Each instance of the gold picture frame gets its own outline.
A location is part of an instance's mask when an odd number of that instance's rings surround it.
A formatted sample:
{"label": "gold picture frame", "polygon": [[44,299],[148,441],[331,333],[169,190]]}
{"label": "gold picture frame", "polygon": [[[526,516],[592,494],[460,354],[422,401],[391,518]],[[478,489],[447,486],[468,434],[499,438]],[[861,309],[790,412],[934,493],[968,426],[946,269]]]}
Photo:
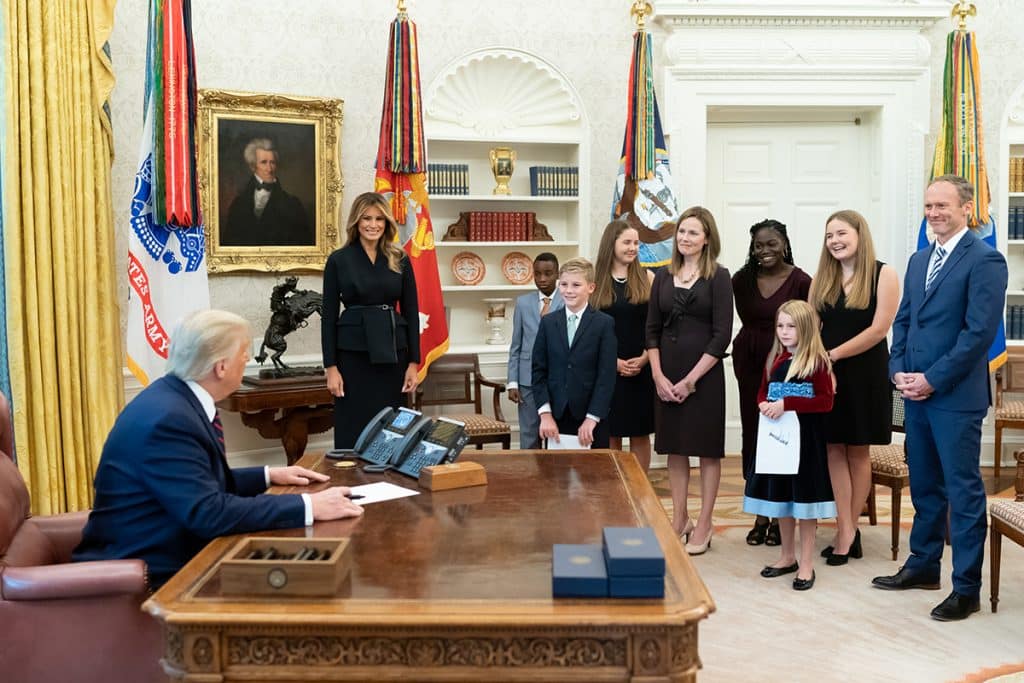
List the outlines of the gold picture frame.
{"label": "gold picture frame", "polygon": [[[329,254],[339,246],[340,209],[343,186],[340,143],[344,101],[337,99],[200,89],[197,98],[198,182],[204,218],[208,273],[240,271],[275,272],[322,270]],[[259,178],[273,178],[266,186]]]}

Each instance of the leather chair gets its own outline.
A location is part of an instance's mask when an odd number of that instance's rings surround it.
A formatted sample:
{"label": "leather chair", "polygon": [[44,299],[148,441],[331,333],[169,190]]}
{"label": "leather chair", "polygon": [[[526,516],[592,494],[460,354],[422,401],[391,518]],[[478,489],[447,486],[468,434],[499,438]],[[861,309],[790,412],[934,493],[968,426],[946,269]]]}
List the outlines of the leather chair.
{"label": "leather chair", "polygon": [[994,417],[994,474],[997,479],[1000,475],[1002,452],[1002,433],[1004,429],[1024,429],[1024,400],[1007,400],[1004,394],[1018,393],[1024,391],[1024,353],[1017,349],[1010,349],[1008,362],[996,371]]}
{"label": "leather chair", "polygon": [[[906,460],[906,445],[904,440],[904,445],[894,444],[870,447],[870,456],[872,472],[872,484],[867,504],[870,525],[877,525],[875,486],[882,485],[891,489],[891,542],[892,560],[897,560],[899,547],[902,489],[910,484],[909,470]],[[904,419],[904,400],[901,394],[894,390],[892,401],[892,431],[905,434]]]}
{"label": "leather chair", "polygon": [[999,588],[1002,539],[1004,535],[1019,545],[1024,546],[1024,451],[1016,451],[1015,456],[1016,460],[1015,501],[997,500],[990,505],[990,591],[991,612],[997,612]]}
{"label": "leather chair", "polygon": [[[414,409],[421,410],[426,406],[473,405],[474,412],[442,412],[445,416],[465,423],[470,443],[480,450],[486,443],[500,443],[503,449],[508,450],[511,445],[511,427],[504,419],[500,405],[500,394],[505,391],[505,383],[488,380],[481,375],[478,356],[474,354],[446,354],[431,364],[425,381],[416,392],[413,404]],[[493,389],[492,400],[493,418],[484,414],[482,410],[482,393],[484,386]]]}
{"label": "leather chair", "polygon": [[0,454],[0,680],[15,682],[74,681],[78,683],[121,681],[167,681],[159,662],[164,644],[159,622],[140,610],[141,603],[148,595],[145,563],[139,560],[70,563],[71,552],[80,541],[88,511],[41,517],[31,517],[28,491],[18,469],[6,454]]}

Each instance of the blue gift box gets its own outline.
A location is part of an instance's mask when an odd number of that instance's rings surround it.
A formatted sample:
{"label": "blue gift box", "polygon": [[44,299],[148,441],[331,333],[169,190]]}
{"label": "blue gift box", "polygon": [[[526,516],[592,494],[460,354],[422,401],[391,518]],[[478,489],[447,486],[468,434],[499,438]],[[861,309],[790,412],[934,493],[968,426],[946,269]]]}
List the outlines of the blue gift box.
{"label": "blue gift box", "polygon": [[665,573],[665,561],[663,552],[652,529],[648,527],[606,527],[603,531],[603,550],[609,576],[624,577],[663,577]]}
{"label": "blue gift box", "polygon": [[608,597],[608,578],[601,546],[585,544],[554,544],[553,549],[552,576],[552,592],[554,597]]}
{"label": "blue gift box", "polygon": [[613,598],[664,598],[664,576],[639,577],[627,576],[610,576],[609,581],[609,596]]}

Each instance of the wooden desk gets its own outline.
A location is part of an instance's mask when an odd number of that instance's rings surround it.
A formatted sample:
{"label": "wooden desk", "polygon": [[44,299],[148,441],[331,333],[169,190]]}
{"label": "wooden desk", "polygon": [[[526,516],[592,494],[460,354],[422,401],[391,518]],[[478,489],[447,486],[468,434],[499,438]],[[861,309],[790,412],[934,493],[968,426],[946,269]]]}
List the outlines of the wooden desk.
{"label": "wooden desk", "polygon": [[294,464],[303,454],[310,434],[322,433],[333,427],[333,398],[326,387],[326,380],[322,375],[301,382],[264,386],[243,385],[229,396],[217,403],[219,409],[240,413],[244,425],[257,429],[261,436],[270,439],[280,438],[287,455],[288,465]]}
{"label": "wooden desk", "polygon": [[[697,649],[698,622],[714,610],[714,603],[673,531],[661,505],[633,456],[609,451],[552,453],[510,450],[500,454],[468,453],[464,457],[486,465],[488,485],[438,492],[368,506],[362,519],[315,524],[312,529],[269,532],[273,534],[351,537],[355,554],[352,571],[334,598],[241,598],[220,596],[217,562],[239,537],[216,539],[144,604],[144,608],[165,624],[166,646],[164,664],[173,679],[188,681],[564,681],[694,681],[700,664]],[[667,557],[665,600],[553,599],[551,595],[551,555],[553,543],[600,543],[602,526],[653,526]],[[332,474],[333,484],[354,484],[383,479],[414,488],[417,483],[399,474],[368,475],[360,471],[335,469],[319,455],[309,454],[301,462]]]}

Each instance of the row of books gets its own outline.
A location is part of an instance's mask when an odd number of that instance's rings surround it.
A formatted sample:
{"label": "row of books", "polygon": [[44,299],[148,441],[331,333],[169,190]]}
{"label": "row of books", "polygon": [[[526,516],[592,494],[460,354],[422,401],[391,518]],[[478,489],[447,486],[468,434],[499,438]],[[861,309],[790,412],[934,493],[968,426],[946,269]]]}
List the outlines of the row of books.
{"label": "row of books", "polygon": [[469,168],[467,164],[428,163],[428,192],[433,195],[469,195]]}
{"label": "row of books", "polygon": [[579,169],[575,166],[558,167],[554,166],[531,166],[529,170],[530,176],[530,191],[532,196],[578,196],[579,186]]}
{"label": "row of books", "polygon": [[1012,157],[1010,160],[1009,175],[1009,192],[1024,192],[1024,157]]}
{"label": "row of books", "polygon": [[535,221],[535,213],[518,211],[471,211],[468,217],[469,241],[529,241],[533,239],[533,228]]}
{"label": "row of books", "polygon": [[1024,206],[1011,206],[1008,210],[1008,218],[1007,222],[1008,238],[1012,240],[1024,239]]}
{"label": "row of books", "polygon": [[1007,307],[1006,328],[1006,339],[1019,340],[1024,339],[1024,305],[1011,305]]}

